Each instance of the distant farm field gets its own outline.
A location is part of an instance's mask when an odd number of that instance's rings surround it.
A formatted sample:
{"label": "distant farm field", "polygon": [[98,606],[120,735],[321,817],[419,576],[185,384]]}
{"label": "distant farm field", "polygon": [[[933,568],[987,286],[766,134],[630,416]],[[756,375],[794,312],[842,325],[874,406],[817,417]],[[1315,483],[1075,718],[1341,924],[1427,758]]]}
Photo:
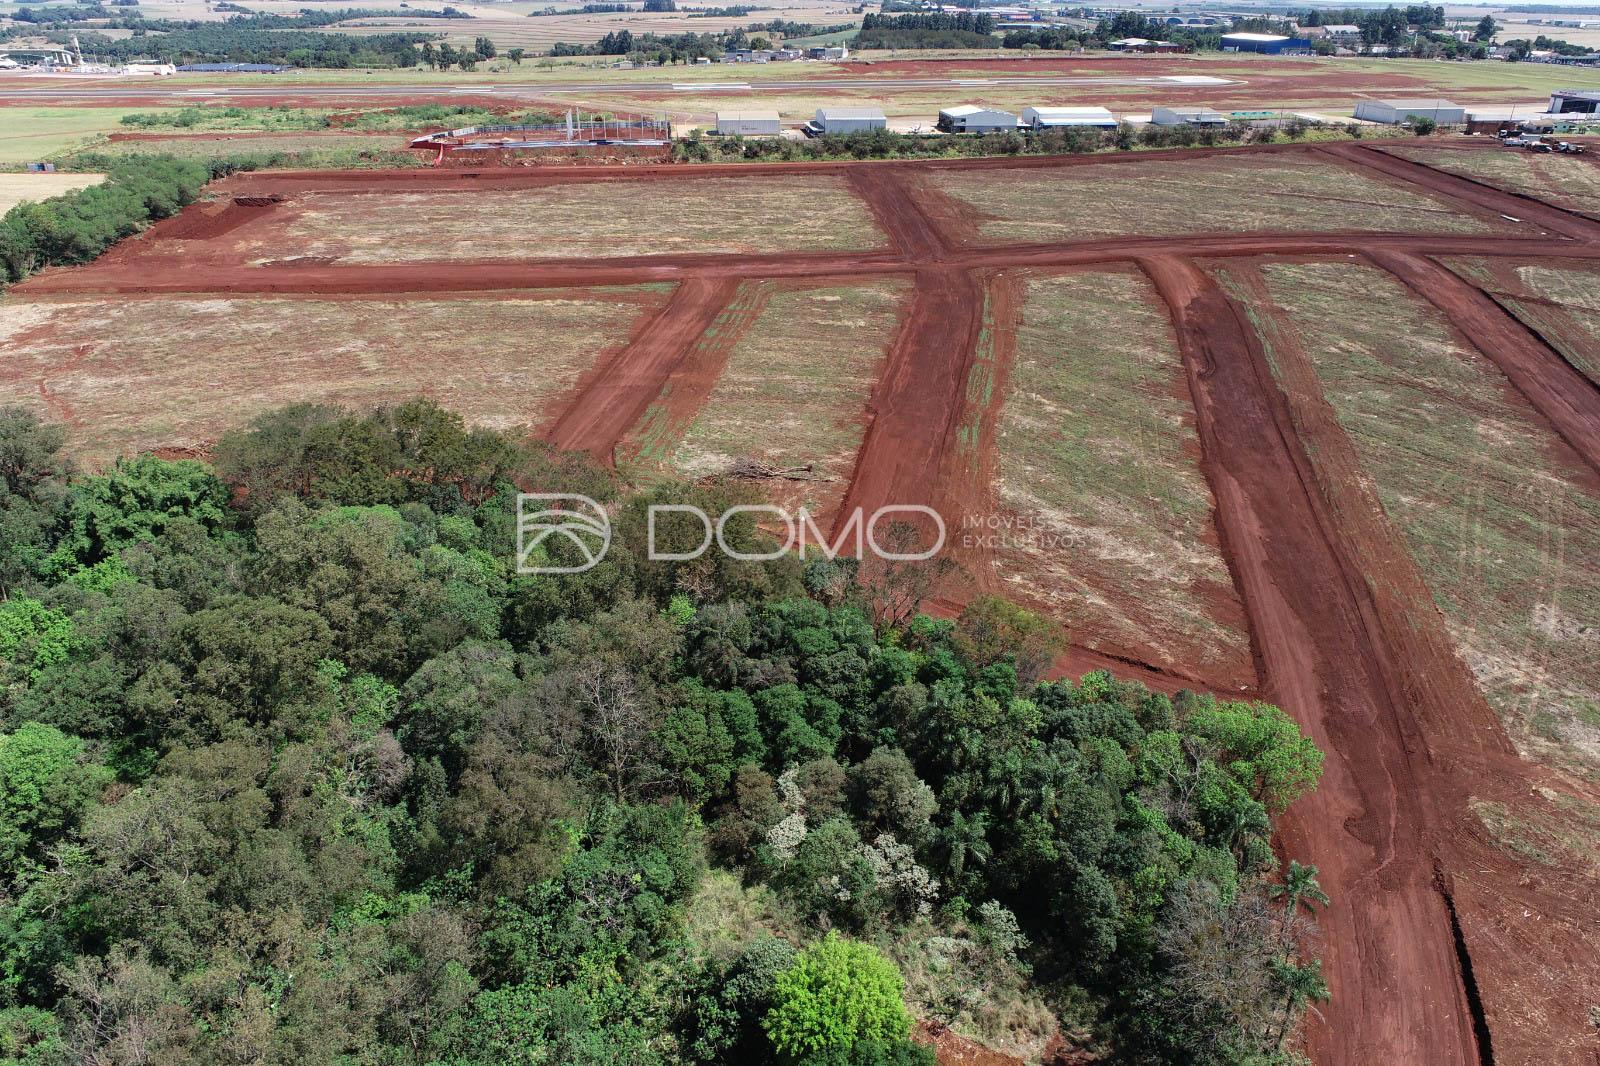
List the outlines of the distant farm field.
{"label": "distant farm field", "polygon": [[969,207],[983,239],[1014,241],[1238,231],[1372,231],[1446,233],[1486,233],[1510,228],[1471,215],[1426,193],[1357,172],[1334,161],[1289,154],[1259,155],[1225,154],[1171,164],[1134,159],[1083,167],[1021,172],[1003,183],[982,172],[942,172],[933,179],[940,189]]}
{"label": "distant farm field", "polygon": [[0,140],[0,165],[15,166],[26,162],[54,160],[66,152],[105,134],[122,129],[121,116],[140,110],[151,111],[159,108],[65,107],[20,107],[0,106],[0,127],[5,134]]}
{"label": "distant farm field", "polygon": [[281,154],[292,157],[295,166],[314,166],[323,157],[356,157],[361,153],[382,154],[393,166],[395,158],[406,149],[408,138],[398,134],[355,134],[291,132],[250,135],[218,132],[174,135],[146,139],[109,141],[88,146],[90,151],[109,155],[170,154],[181,158],[204,159]]}
{"label": "distant farm field", "polygon": [[104,180],[104,175],[68,173],[0,173],[0,215],[17,204],[26,201],[38,201],[97,184]]}

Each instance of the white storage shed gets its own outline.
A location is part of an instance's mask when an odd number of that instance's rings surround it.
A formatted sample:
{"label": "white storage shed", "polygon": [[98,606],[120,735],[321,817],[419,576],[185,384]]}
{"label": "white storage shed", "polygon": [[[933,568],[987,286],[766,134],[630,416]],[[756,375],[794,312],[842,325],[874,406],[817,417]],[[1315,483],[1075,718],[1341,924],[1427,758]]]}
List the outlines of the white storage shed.
{"label": "white storage shed", "polygon": [[985,133],[1018,129],[1019,117],[1008,112],[969,105],[961,105],[940,110],[937,126],[940,130],[953,133]]}
{"label": "white storage shed", "polygon": [[887,128],[886,116],[881,109],[865,107],[823,107],[816,110],[813,124],[821,132],[827,134],[839,134]]}
{"label": "white storage shed", "polygon": [[715,131],[722,136],[778,136],[781,132],[781,124],[779,114],[776,110],[742,110],[738,111],[717,111]]}
{"label": "white storage shed", "polygon": [[1365,100],[1358,102],[1354,113],[1356,118],[1381,123],[1397,124],[1420,118],[1427,118],[1444,125],[1459,124],[1465,122],[1465,111],[1463,107],[1442,99],[1427,99],[1377,100]]}

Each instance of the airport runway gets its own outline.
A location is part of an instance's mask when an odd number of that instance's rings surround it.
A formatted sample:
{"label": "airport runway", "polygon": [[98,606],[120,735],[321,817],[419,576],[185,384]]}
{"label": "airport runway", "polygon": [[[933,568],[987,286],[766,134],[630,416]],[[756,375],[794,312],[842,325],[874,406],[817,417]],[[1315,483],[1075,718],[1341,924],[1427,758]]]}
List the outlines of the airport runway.
{"label": "airport runway", "polygon": [[263,74],[249,85],[185,85],[187,78],[213,78],[217,75],[200,74],[170,78],[95,78],[92,84],[72,84],[79,79],[61,75],[35,85],[0,87],[0,100],[82,100],[162,97],[175,100],[328,97],[411,97],[422,95],[537,97],[564,94],[592,95],[684,92],[689,95],[723,92],[739,94],[786,93],[824,89],[946,89],[1013,86],[1109,86],[1154,85],[1178,87],[1241,84],[1235,79],[1195,75],[1074,77],[1070,76],[982,77],[965,78],[837,77],[746,82],[730,81],[682,82],[528,82],[467,85],[450,82],[302,84]]}

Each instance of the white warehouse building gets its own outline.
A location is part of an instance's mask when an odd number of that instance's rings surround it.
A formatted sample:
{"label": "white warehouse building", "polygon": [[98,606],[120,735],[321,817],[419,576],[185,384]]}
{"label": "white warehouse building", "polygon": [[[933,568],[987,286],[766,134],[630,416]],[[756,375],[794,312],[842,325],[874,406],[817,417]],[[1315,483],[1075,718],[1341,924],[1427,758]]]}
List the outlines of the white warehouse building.
{"label": "white warehouse building", "polygon": [[1108,110],[1102,107],[1028,107],[1023,112],[1023,124],[1033,129],[1073,126],[1116,127],[1117,121]]}
{"label": "white warehouse building", "polygon": [[1379,100],[1365,100],[1358,102],[1354,114],[1356,118],[1380,123],[1397,124],[1421,118],[1428,118],[1440,124],[1462,124],[1465,120],[1465,108],[1435,97],[1434,99]]}
{"label": "white warehouse building", "polygon": [[781,132],[781,124],[778,110],[742,110],[740,111],[717,111],[715,131],[722,136],[778,136]]}
{"label": "white warehouse building", "polygon": [[1154,125],[1171,126],[1187,125],[1206,127],[1219,127],[1227,124],[1227,118],[1219,112],[1208,108],[1182,108],[1156,107],[1152,110],[1151,120]]}
{"label": "white warehouse building", "polygon": [[940,110],[937,126],[940,130],[953,133],[985,133],[1018,129],[1019,117],[1008,112],[969,105],[961,105]]}
{"label": "white warehouse building", "polygon": [[817,109],[812,125],[817,132],[825,134],[839,134],[884,129],[887,125],[886,117],[882,109],[862,107],[823,107]]}

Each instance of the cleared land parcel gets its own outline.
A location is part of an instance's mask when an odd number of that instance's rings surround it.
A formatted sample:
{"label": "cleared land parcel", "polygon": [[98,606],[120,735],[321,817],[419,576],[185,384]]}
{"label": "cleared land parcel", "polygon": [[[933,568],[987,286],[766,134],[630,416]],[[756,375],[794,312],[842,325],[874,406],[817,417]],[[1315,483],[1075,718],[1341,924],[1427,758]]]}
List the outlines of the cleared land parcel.
{"label": "cleared land parcel", "polygon": [[[595,359],[626,340],[631,323],[666,297],[654,289],[559,293],[501,299],[383,299],[187,298],[0,302],[0,404],[22,402],[72,426],[72,451],[93,464],[148,447],[198,449],[260,412],[298,401],[325,402],[364,408],[426,395],[459,411],[475,424],[501,428],[540,424]],[[468,347],[441,342],[470,330],[500,341]]]}

